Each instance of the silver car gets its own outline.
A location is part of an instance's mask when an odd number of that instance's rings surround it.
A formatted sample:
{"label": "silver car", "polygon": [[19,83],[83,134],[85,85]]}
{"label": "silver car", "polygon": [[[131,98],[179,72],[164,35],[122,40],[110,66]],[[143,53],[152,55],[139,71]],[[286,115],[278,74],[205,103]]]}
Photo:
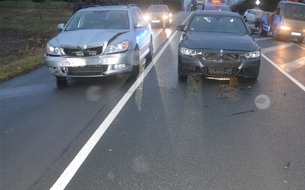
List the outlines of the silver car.
{"label": "silver car", "polygon": [[67,84],[66,77],[100,77],[110,75],[118,75],[124,73],[131,73],[131,77],[137,77],[140,64],[144,58],[151,61],[153,54],[153,43],[150,23],[144,20],[140,9],[133,5],[128,6],[102,6],[86,8],[80,10],[73,15],[66,25],[62,23],[57,26],[62,31],[47,43],[46,52],[44,57],[50,73],[56,77],[58,86]]}

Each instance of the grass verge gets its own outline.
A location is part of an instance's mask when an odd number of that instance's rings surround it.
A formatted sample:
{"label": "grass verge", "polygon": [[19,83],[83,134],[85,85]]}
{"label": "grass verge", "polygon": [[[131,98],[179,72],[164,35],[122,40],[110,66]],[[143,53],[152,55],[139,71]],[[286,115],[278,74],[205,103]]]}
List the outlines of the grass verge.
{"label": "grass verge", "polygon": [[[0,69],[0,81],[3,81],[11,79],[15,77],[34,70],[44,65],[43,52],[43,50],[41,50],[36,53],[38,54],[23,57],[23,58],[18,60],[14,60],[14,58],[10,57],[8,57],[4,58],[7,61],[11,59],[13,61],[9,64],[6,64],[1,66]],[[2,57],[0,60],[2,63],[3,59]]]}
{"label": "grass verge", "polygon": [[[11,79],[15,77],[36,69],[44,65],[44,61],[43,56],[45,43],[58,33],[57,26],[60,23],[66,23],[72,15],[71,8],[71,3],[60,1],[54,1],[48,0],[43,3],[35,3],[30,0],[2,0],[0,3],[0,39],[1,43],[0,50],[0,82]],[[40,39],[44,43],[37,43]],[[34,45],[30,43],[35,41]]]}

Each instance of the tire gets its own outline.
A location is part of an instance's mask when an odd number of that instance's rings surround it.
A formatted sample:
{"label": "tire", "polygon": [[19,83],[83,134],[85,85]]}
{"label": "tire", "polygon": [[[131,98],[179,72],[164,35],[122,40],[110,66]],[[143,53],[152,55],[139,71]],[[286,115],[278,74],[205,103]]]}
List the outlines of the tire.
{"label": "tire", "polygon": [[297,38],[297,43],[302,43],[304,39],[304,37],[299,37],[301,38]]}
{"label": "tire", "polygon": [[132,69],[130,77],[132,78],[136,78],[139,74],[140,61],[139,58],[140,60],[139,55],[139,51],[137,48],[134,50],[133,63]]}
{"label": "tire", "polygon": [[243,18],[246,23],[247,21],[247,17],[244,16]]}
{"label": "tire", "polygon": [[181,81],[186,81],[187,79],[187,75],[183,74],[183,72],[182,65],[181,67],[178,63],[178,79]]}
{"label": "tire", "polygon": [[67,86],[68,85],[66,77],[60,77],[56,76],[56,83],[58,88],[62,88]]}
{"label": "tire", "polygon": [[281,40],[281,37],[279,33],[278,35],[278,31],[277,27],[275,27],[272,32],[272,36],[274,40]]}
{"label": "tire", "polygon": [[147,61],[151,61],[153,58],[153,40],[151,37],[150,45],[149,46],[149,50],[150,48],[149,52],[145,57],[145,58]]}
{"label": "tire", "polygon": [[258,32],[260,36],[267,36],[268,32],[264,30],[263,29],[263,23],[260,22],[259,27],[259,28]]}

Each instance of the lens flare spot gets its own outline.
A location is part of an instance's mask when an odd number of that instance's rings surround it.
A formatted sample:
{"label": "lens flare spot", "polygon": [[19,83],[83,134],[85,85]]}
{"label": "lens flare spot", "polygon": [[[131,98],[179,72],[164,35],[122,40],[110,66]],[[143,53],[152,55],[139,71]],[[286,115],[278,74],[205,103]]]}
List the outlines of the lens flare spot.
{"label": "lens flare spot", "polygon": [[136,157],[138,158],[133,159],[132,166],[133,170],[138,173],[143,173],[148,172],[149,168],[149,165],[146,160],[142,157]]}
{"label": "lens flare spot", "polygon": [[97,86],[92,86],[88,88],[86,92],[86,96],[87,100],[91,101],[92,102],[99,100],[101,97],[100,88]]}
{"label": "lens flare spot", "polygon": [[257,108],[261,109],[265,109],[269,108],[271,103],[270,98],[266,95],[262,94],[258,96],[255,98],[255,104]]}

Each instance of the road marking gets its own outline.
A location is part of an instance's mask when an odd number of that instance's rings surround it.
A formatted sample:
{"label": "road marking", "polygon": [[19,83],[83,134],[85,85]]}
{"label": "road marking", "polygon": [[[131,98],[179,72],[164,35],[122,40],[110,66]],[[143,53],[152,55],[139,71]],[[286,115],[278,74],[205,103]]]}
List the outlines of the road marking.
{"label": "road marking", "polygon": [[300,58],[296,60],[280,65],[280,67],[284,69],[286,72],[290,72],[297,69],[302,67],[305,66],[305,57],[301,57],[303,58]]}
{"label": "road marking", "polygon": [[286,43],[288,44],[284,44],[280,45],[267,48],[265,48],[261,50],[263,54],[264,53],[267,53],[281,49],[287,48],[292,46],[296,44],[293,43]]}
{"label": "road marking", "polygon": [[[101,124],[82,148],[64,171],[51,188],[51,190],[63,190],[68,184],[80,167],[90,153],[98,142],[119,113],[124,106],[140,84],[142,83],[145,77],[153,67],[170,43],[177,33],[177,29],[173,34],[168,40],[153,60],[138,78],[121,99],[118,103]],[[183,23],[187,21],[192,14],[191,13]]]}
{"label": "road marking", "polygon": [[298,86],[305,92],[305,86],[298,81],[285,71],[279,66],[270,59],[264,54],[262,54],[263,59],[264,58],[276,68],[281,72],[288,78]]}
{"label": "road marking", "polygon": [[266,37],[264,38],[258,38],[254,40],[256,41],[262,41],[274,39],[271,37]]}
{"label": "road marking", "polygon": [[[305,66],[305,57],[303,57],[296,60],[280,65],[281,68],[286,72],[290,72],[294,70],[302,67]],[[268,53],[274,51],[281,49],[284,49],[292,46],[296,46],[300,48],[305,49],[305,48],[297,44],[293,43],[290,42],[290,43],[280,45],[267,48],[265,48],[261,50],[262,54]]]}

